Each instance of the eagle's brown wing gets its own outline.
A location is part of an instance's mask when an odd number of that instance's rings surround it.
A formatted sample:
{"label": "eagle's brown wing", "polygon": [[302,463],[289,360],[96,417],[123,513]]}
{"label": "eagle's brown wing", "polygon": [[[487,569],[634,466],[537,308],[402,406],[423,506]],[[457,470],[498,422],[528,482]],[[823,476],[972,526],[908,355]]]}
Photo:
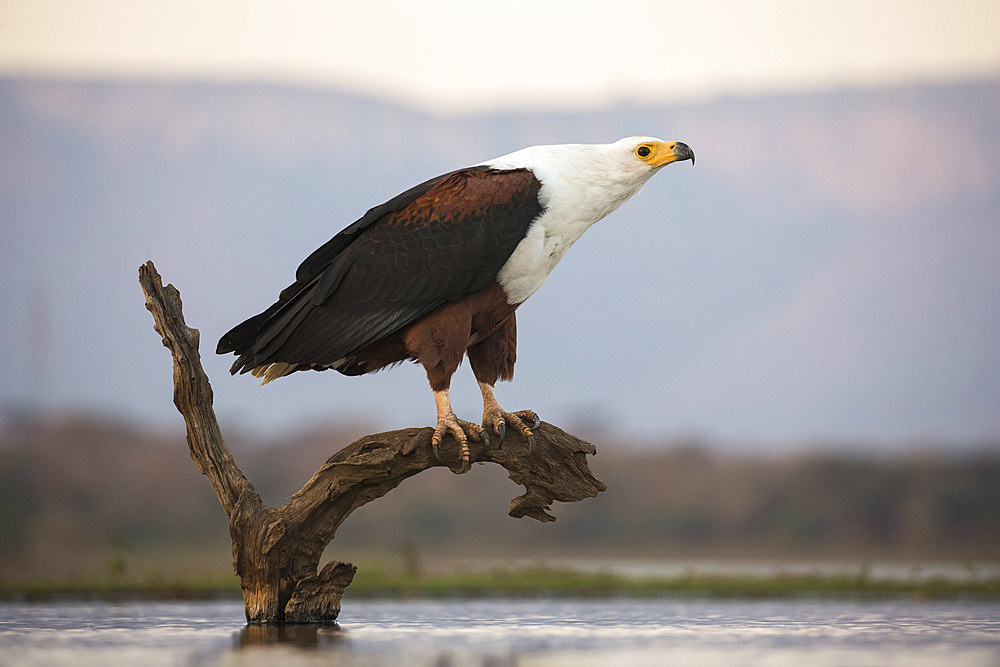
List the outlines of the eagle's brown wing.
{"label": "eagle's brown wing", "polygon": [[238,357],[231,369],[233,374],[278,362],[305,368],[324,368],[409,324],[446,302],[458,300],[489,285],[527,232],[529,225],[543,211],[538,199],[540,183],[529,169],[499,170],[475,167],[449,173],[424,183],[371,210],[310,255],[298,268],[295,282],[280,293],[279,300],[268,309],[238,325],[220,339],[217,353],[235,352]]}

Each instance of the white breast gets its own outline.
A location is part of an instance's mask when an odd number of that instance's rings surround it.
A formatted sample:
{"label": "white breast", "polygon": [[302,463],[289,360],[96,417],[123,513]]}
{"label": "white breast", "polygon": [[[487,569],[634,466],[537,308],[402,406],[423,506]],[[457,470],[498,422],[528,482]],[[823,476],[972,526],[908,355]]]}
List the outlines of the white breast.
{"label": "white breast", "polygon": [[486,163],[495,168],[530,168],[542,184],[538,195],[544,211],[530,226],[525,236],[498,274],[497,279],[508,295],[508,303],[521,304],[539,288],[572,245],[591,226],[617,208],[640,189],[646,179],[636,179],[634,174],[621,175],[607,145],[563,145],[531,147]]}
{"label": "white breast", "polygon": [[498,273],[497,280],[506,292],[509,304],[518,304],[523,302],[541,286],[572,243],[557,235],[553,235],[547,227],[545,219],[548,214],[544,214],[529,227],[527,234]]}

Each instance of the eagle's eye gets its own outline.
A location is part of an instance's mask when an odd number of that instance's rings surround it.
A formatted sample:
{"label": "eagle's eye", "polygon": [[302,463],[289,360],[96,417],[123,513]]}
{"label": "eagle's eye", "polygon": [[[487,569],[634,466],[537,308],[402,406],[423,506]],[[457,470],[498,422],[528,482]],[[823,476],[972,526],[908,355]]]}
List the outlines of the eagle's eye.
{"label": "eagle's eye", "polygon": [[649,147],[645,145],[640,145],[636,150],[636,155],[641,158],[645,158],[647,157],[652,153]]}

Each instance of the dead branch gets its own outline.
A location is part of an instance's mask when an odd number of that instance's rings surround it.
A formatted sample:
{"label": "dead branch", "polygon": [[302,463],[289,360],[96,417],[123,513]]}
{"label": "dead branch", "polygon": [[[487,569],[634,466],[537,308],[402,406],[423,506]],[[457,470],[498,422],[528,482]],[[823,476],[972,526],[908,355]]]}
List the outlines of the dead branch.
{"label": "dead branch", "polygon": [[[430,444],[433,428],[412,428],[366,436],[333,455],[283,507],[268,509],[227,450],[212,405],[213,391],[200,362],[198,330],[185,326],[179,292],[171,285],[164,286],[151,261],[139,268],[139,279],[157,330],[173,357],[174,403],[185,420],[189,450],[200,471],[207,476],[228,518],[233,545],[234,571],[240,577],[248,623],[301,623],[334,621],[339,614],[341,597],[355,574],[356,566],[334,560],[317,572],[320,557],[343,520],[359,507],[388,493],[405,479],[431,467],[446,466],[457,472],[460,468],[458,445],[452,438],[441,444],[440,459],[433,456]],[[527,516],[542,521],[555,521],[549,510],[553,501],[571,502],[595,496],[607,487],[588,469],[586,456],[596,454],[594,446],[544,422],[536,430],[532,451],[512,428],[501,448],[489,449],[471,442],[471,462],[493,462],[506,468],[512,481],[525,487],[525,493],[511,501],[509,514],[516,518]]]}

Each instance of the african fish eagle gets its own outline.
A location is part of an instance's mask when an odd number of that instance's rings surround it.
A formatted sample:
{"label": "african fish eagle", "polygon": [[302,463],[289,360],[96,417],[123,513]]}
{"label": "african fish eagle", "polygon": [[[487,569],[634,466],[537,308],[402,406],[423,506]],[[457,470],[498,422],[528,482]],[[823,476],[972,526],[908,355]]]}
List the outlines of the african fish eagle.
{"label": "african fish eagle", "polygon": [[[408,359],[420,362],[426,371],[438,410],[432,442],[435,454],[447,433],[459,442],[462,470],[469,468],[468,438],[489,444],[489,430],[502,442],[508,424],[531,444],[538,417],[531,409],[512,413],[502,410],[493,392],[497,380],[512,380],[516,354],[515,309],[537,290],[570,247],[589,228],[634,195],[663,165],[695,157],[687,144],[648,137],[629,137],[610,144],[537,145],[431,179],[373,208],[307,257],[297,269],[296,279],[268,309],[236,326],[221,338],[216,352],[237,354],[231,374],[250,372],[265,383],[297,371],[334,369],[345,375],[362,375]],[[456,418],[449,399],[450,379],[466,354],[482,393],[484,406],[482,426]]]}

